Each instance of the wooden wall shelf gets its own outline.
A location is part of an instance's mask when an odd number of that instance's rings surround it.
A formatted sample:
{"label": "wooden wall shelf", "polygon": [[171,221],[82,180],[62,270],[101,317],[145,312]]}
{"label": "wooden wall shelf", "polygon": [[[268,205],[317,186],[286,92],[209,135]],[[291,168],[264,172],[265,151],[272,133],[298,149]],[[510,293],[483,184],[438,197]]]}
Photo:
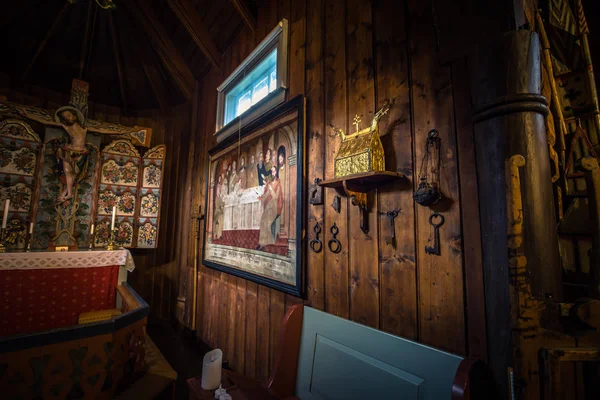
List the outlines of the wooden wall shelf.
{"label": "wooden wall shelf", "polygon": [[357,174],[326,180],[319,182],[319,186],[330,188],[346,188],[354,192],[363,193],[368,193],[384,185],[399,179],[406,179],[405,175],[401,173],[389,171],[378,172],[378,171]]}
{"label": "wooden wall shelf", "polygon": [[367,193],[371,192],[387,184],[401,179],[403,180],[407,179],[405,175],[401,173],[389,171],[375,171],[371,172],[357,174],[321,181],[317,185],[328,188],[333,188],[341,194],[347,196],[352,199],[352,204],[359,207],[361,215],[360,222],[361,229],[365,234],[368,233],[368,223],[367,212],[368,208],[367,201]]}

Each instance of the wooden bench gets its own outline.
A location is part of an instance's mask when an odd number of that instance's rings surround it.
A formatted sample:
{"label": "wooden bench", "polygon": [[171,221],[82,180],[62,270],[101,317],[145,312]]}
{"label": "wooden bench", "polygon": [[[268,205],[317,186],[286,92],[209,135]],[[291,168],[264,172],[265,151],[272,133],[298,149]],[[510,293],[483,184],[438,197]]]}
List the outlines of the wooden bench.
{"label": "wooden bench", "polygon": [[[286,315],[281,333],[280,348],[272,374],[264,393],[284,399],[418,399],[423,400],[492,398],[493,388],[486,366],[482,361],[471,360],[393,335],[301,305],[291,307]],[[261,398],[245,394],[243,384],[237,383],[232,394],[233,399]],[[235,392],[242,392],[238,397]]]}

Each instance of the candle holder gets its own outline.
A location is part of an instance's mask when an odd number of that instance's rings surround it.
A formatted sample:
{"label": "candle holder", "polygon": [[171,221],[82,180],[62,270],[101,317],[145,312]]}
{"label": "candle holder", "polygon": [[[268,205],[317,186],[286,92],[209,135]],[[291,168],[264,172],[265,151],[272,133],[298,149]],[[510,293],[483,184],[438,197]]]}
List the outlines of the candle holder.
{"label": "candle holder", "polygon": [[109,242],[106,248],[108,250],[116,250],[117,248],[117,247],[114,242],[116,233],[116,228],[111,230],[111,233],[109,237]]}
{"label": "candle holder", "polygon": [[4,245],[5,237],[6,233],[6,229],[0,228],[0,253],[4,253],[6,251],[6,247]]}
{"label": "candle holder", "polygon": [[94,246],[93,246],[95,238],[95,233],[91,233],[93,234],[90,234],[89,241],[88,250],[92,251]]}
{"label": "candle holder", "polygon": [[33,238],[33,234],[31,233],[26,234],[28,235],[27,240],[27,244],[26,251],[29,252],[31,251],[31,243]]}

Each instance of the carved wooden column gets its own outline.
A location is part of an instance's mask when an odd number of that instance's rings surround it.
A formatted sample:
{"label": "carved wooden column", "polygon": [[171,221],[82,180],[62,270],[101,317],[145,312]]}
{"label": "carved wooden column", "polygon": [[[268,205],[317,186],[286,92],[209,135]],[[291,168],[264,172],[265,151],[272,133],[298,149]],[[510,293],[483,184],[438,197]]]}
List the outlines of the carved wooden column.
{"label": "carved wooden column", "polygon": [[541,94],[541,68],[539,40],[537,34],[526,30],[507,32],[501,38],[477,47],[470,60],[474,128],[480,205],[489,356],[489,363],[502,390],[499,396],[505,399],[508,384],[507,368],[512,365],[511,332],[510,287],[506,214],[505,160],[515,155],[523,155],[527,164],[521,171],[521,186],[524,215],[523,226],[524,254],[527,260],[528,277],[534,297],[550,297],[561,300],[561,271],[559,263],[558,242],[548,149],[543,117],[548,113],[548,102]]}

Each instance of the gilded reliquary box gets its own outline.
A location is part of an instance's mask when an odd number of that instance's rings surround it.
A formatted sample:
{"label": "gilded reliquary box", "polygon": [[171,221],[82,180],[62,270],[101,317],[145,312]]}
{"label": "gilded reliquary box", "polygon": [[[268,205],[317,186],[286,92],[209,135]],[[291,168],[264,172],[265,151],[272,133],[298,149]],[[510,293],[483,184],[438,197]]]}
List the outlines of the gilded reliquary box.
{"label": "gilded reliquary box", "polygon": [[377,171],[385,171],[385,159],[383,147],[379,135],[379,119],[389,111],[390,105],[387,104],[377,112],[374,117],[371,126],[361,130],[357,130],[361,121],[357,115],[354,119],[354,124],[356,127],[356,132],[350,135],[346,135],[343,130],[332,127],[334,132],[342,138],[342,142],[335,158],[334,167],[334,171],[335,177],[342,177],[362,173]]}

